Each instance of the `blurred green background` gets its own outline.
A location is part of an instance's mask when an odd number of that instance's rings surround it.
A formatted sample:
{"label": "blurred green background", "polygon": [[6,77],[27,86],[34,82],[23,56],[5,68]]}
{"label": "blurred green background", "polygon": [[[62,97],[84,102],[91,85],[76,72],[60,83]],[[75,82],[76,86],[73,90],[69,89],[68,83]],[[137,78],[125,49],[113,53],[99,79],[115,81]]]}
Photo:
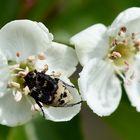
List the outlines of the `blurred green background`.
{"label": "blurred green background", "polygon": [[[60,42],[64,43],[69,44],[69,38],[73,35],[85,28],[99,22],[103,23],[107,26],[111,24],[113,20],[118,14],[120,12],[130,7],[140,6],[140,1],[136,0],[73,0],[0,0],[0,27],[1,27],[11,20],[20,19],[29,19],[43,22],[55,36],[54,40]],[[119,108],[111,116],[107,117],[100,118],[89,109],[86,104],[83,104],[81,113],[69,122],[57,123],[48,121],[39,116],[30,122],[22,126],[12,128],[0,125],[0,140],[140,140],[140,113],[135,112],[135,108],[131,107],[130,103],[127,98],[125,92],[123,92],[123,96]]]}

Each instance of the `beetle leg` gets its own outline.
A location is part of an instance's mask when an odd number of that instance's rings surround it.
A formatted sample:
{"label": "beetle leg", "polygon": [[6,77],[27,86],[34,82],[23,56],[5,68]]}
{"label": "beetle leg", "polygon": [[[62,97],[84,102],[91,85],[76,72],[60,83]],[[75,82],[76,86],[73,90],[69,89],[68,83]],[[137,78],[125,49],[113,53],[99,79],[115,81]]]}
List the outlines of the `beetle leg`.
{"label": "beetle leg", "polygon": [[44,118],[45,118],[45,114],[43,108],[41,107],[43,107],[38,100],[35,100],[38,105],[40,108],[42,112]]}

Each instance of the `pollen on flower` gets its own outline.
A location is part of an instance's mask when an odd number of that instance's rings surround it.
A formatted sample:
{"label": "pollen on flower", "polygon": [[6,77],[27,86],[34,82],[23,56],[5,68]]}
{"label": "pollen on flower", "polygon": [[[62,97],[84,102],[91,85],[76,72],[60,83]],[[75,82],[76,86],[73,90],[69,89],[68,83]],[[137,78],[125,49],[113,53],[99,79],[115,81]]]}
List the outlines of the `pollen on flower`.
{"label": "pollen on flower", "polygon": [[46,55],[42,52],[38,54],[38,59],[43,60],[47,59],[46,58]]}
{"label": "pollen on flower", "polygon": [[140,41],[137,33],[133,32],[129,32],[129,28],[128,30],[124,25],[122,28],[121,26],[116,36],[111,36],[109,41],[109,45],[110,45],[109,51],[107,56],[110,61],[114,66],[116,72],[118,76],[120,76],[127,85],[130,85],[135,77],[135,71],[133,69],[131,64],[133,63],[135,55],[140,51]]}
{"label": "pollen on flower", "polygon": [[115,38],[111,43],[111,47],[113,47],[117,45],[117,40]]}
{"label": "pollen on flower", "polygon": [[30,56],[29,56],[27,60],[31,62],[35,60],[36,59],[34,55]]}
{"label": "pollen on flower", "polygon": [[135,40],[134,45],[136,48],[136,50],[137,48],[139,52],[140,48],[140,41],[136,41]]}
{"label": "pollen on flower", "polygon": [[16,88],[19,89],[20,88],[20,84],[12,81],[8,83],[8,87]]}
{"label": "pollen on flower", "polygon": [[126,66],[126,63],[124,62],[131,63],[132,63],[133,59],[135,55],[140,49],[140,42],[136,37],[136,33],[132,32],[134,33],[129,33],[127,28],[124,26],[119,29],[121,30],[119,30],[117,35],[113,37],[110,37],[111,41],[110,44],[110,48],[108,56],[110,60],[111,59],[115,66],[120,67]]}
{"label": "pollen on flower", "polygon": [[124,26],[120,28],[120,32],[121,31],[125,33],[127,30],[128,29]]}
{"label": "pollen on flower", "polygon": [[24,95],[28,95],[30,92],[28,85],[27,87],[26,85],[24,89],[23,87],[23,91]]}
{"label": "pollen on flower", "polygon": [[136,36],[135,33],[132,33],[131,36],[132,40],[134,40]]}
{"label": "pollen on flower", "polygon": [[19,71],[18,74],[20,77],[24,77],[28,74],[24,71]]}
{"label": "pollen on flower", "polygon": [[121,54],[118,52],[114,51],[114,53],[113,51],[110,57],[113,59],[121,58]]}
{"label": "pollen on flower", "polygon": [[20,57],[20,52],[17,52],[16,55],[18,57]]}
{"label": "pollen on flower", "polygon": [[[31,71],[34,71],[35,69],[35,61],[41,58],[38,58],[38,55],[32,55],[27,58],[27,59],[20,61],[19,62],[20,58],[20,52],[16,52],[16,57],[18,57],[14,60],[10,60],[8,61],[8,65],[11,75],[10,73],[10,78],[8,83],[7,88],[13,89],[13,91],[16,91],[14,92],[19,94],[15,94],[15,99],[16,101],[20,101],[20,97],[21,97],[19,93],[26,95],[28,95],[30,91],[29,92],[29,88],[25,85],[25,81],[24,77]],[[45,65],[44,67],[44,71],[47,71],[48,69],[48,65]],[[41,57],[43,60],[43,54],[42,52],[42,57]]]}

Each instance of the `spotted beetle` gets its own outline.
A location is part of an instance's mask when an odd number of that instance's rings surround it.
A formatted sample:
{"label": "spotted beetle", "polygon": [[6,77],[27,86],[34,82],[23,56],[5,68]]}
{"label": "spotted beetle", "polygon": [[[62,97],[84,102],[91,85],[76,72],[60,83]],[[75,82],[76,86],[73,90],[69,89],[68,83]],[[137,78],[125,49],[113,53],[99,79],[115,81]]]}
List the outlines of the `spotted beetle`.
{"label": "spotted beetle", "polygon": [[24,77],[25,81],[25,86],[28,86],[30,92],[29,93],[30,96],[33,97],[36,102],[41,109],[44,118],[45,116],[42,106],[43,107],[42,103],[43,104],[55,107],[72,106],[81,103],[81,101],[74,104],[71,104],[67,105],[73,98],[70,92],[67,88],[69,86],[73,88],[75,88],[72,86],[67,84],[58,78],[52,76],[45,73],[44,71],[38,72],[35,70],[30,72]]}

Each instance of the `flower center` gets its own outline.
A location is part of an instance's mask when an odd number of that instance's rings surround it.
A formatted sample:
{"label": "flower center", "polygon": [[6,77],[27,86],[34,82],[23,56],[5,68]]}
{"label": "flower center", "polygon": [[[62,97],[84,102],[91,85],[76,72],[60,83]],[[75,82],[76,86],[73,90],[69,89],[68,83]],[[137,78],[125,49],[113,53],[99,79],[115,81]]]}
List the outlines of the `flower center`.
{"label": "flower center", "polygon": [[123,66],[127,61],[127,63],[131,63],[131,61],[132,61],[134,56],[137,51],[136,48],[133,47],[128,45],[123,44],[120,44],[116,45],[116,47],[111,51],[111,55],[110,59],[112,59],[115,65],[119,66]]}
{"label": "flower center", "polygon": [[45,58],[42,53],[37,56],[29,56],[26,60],[22,61],[19,61],[20,54],[18,51],[16,55],[16,60],[8,60],[8,64],[10,72],[10,77],[8,83],[8,88],[13,89],[11,90],[15,91],[15,94],[20,93],[24,94],[28,94],[27,91],[25,83],[25,79],[24,78],[30,71],[34,71],[35,69],[35,60],[37,59],[44,60]]}
{"label": "flower center", "polygon": [[126,27],[121,27],[118,33],[115,37],[110,37],[110,43],[109,41],[110,46],[108,56],[109,59],[113,65],[115,69],[116,74],[121,77],[126,84],[131,84],[131,82],[135,76],[135,72],[132,66],[135,55],[140,51],[140,41],[137,37],[138,34],[134,33],[132,33],[128,32]]}
{"label": "flower center", "polygon": [[131,64],[133,60],[135,55],[140,49],[140,41],[136,38],[136,34],[134,33],[129,33],[127,32],[127,28],[125,27],[121,27],[117,35],[118,36],[112,37],[110,37],[110,48],[108,56],[111,61],[112,61],[115,66],[120,67],[121,67]]}
{"label": "flower center", "polygon": [[[24,61],[23,61],[19,63],[17,63],[14,61],[9,61],[9,66],[11,73],[11,77],[9,81],[9,87],[13,87],[19,89],[17,88],[22,89],[24,88],[24,75],[30,71],[34,70],[34,65],[33,63],[28,61],[28,60]],[[15,83],[15,87],[14,85]],[[15,65],[12,65],[13,64]]]}

